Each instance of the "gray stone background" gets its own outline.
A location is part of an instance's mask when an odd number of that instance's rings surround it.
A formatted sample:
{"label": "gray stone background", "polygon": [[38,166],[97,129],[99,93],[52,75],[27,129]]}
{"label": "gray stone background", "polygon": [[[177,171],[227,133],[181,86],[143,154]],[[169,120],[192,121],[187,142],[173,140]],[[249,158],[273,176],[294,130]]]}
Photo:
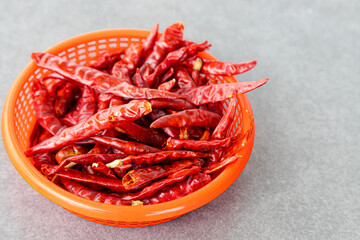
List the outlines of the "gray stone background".
{"label": "gray stone background", "polygon": [[26,183],[11,164],[3,145],[0,146],[1,161],[0,174],[0,239],[359,239],[359,144],[360,94],[359,90],[360,38],[360,1],[264,1],[84,1],[14,1],[0,0],[0,102],[2,106],[12,82],[28,62],[32,51],[42,51],[64,39],[86,32],[110,28],[131,28],[150,29],[158,21],[161,32],[171,23],[181,20],[185,25],[185,38],[198,42],[207,40],[213,44],[210,52],[221,60],[235,62],[258,59],[258,66],[251,71],[239,76],[238,80],[256,80],[266,77],[271,78],[266,85],[248,94],[254,113],[256,124],[256,137],[252,155],[244,171],[229,189],[209,204],[173,221],[156,226],[132,229],[103,226],[76,217],[39,194]]}

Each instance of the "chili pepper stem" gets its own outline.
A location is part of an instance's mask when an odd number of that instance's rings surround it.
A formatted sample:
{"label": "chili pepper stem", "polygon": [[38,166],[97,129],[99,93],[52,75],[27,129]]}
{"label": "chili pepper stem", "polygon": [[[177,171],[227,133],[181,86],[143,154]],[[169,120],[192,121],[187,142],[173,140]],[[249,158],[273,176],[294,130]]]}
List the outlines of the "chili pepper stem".
{"label": "chili pepper stem", "polygon": [[105,165],[109,168],[112,168],[119,167],[123,165],[122,159],[117,159]]}
{"label": "chili pepper stem", "polygon": [[64,167],[66,168],[70,168],[76,165],[78,163],[71,162]]}

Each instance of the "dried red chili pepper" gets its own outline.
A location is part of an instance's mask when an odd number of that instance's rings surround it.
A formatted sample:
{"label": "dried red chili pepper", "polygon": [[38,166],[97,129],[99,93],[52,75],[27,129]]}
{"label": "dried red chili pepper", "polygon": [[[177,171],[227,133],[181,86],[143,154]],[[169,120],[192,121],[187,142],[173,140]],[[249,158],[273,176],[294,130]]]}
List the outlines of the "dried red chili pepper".
{"label": "dried red chili pepper", "polygon": [[95,57],[97,58],[93,60],[91,60],[89,66],[92,68],[100,70],[107,70],[111,69],[114,64],[121,59],[121,55],[122,55],[124,51],[123,49],[119,50],[120,49],[115,49],[115,51],[107,51],[100,53],[100,55]]}
{"label": "dried red chili pepper", "polygon": [[143,49],[142,45],[140,44],[132,44],[127,48],[126,49],[124,53],[124,56],[121,61],[124,63],[129,72],[130,75],[132,75],[137,67],[140,61]]}
{"label": "dried red chili pepper", "polygon": [[138,154],[152,152],[156,152],[160,151],[159,149],[140,143],[139,143],[128,141],[123,140],[116,138],[104,136],[94,136],[90,138],[102,144],[110,146],[119,150],[127,154]]}
{"label": "dried red chili pepper", "polygon": [[52,151],[60,148],[64,146],[86,138],[91,136],[97,133],[102,130],[114,127],[116,123],[122,121],[126,120],[133,121],[151,112],[151,104],[146,101],[132,101],[132,102],[117,107],[111,108],[106,109],[95,114],[84,122],[68,128],[64,130],[59,134],[54,136],[39,144],[25,151],[25,155],[28,156],[41,152]]}
{"label": "dried red chili pepper", "polygon": [[168,139],[164,149],[169,150],[176,150],[181,149],[195,151],[208,151],[219,148],[226,148],[230,146],[234,141],[240,137],[240,134],[237,134],[237,135],[223,139],[219,140],[202,141],[194,140],[173,139],[171,138]]}
{"label": "dried red chili pepper", "polygon": [[114,130],[127,134],[130,137],[136,140],[149,145],[157,147],[161,147],[166,141],[168,137],[164,134],[151,128],[143,127],[133,122],[125,121],[118,123]]}
{"label": "dried red chili pepper", "polygon": [[233,157],[224,158],[219,161],[220,162],[211,163],[211,164],[207,166],[202,169],[202,172],[206,174],[210,174],[227,166],[232,163],[236,161],[241,157],[238,156],[231,156]]}
{"label": "dried red chili pepper", "polygon": [[126,64],[121,61],[116,62],[111,70],[111,74],[119,79],[121,79],[122,82],[130,83],[131,82],[130,79],[131,79],[130,76],[132,74],[130,74],[128,69],[126,65]]}
{"label": "dried red chili pepper", "polygon": [[184,160],[182,161],[177,161],[169,165],[158,165],[129,171],[122,179],[123,185],[126,189],[131,190],[138,188],[142,188],[142,187],[147,185],[153,180],[165,177],[171,174],[186,168],[196,165],[196,161]]}
{"label": "dried red chili pepper", "polygon": [[183,99],[151,99],[150,102],[151,103],[153,108],[156,109],[164,109],[179,110],[192,109],[196,108],[194,105],[187,101]]}
{"label": "dried red chili pepper", "polygon": [[211,137],[212,140],[217,140],[222,139],[228,136],[230,136],[229,135],[231,128],[230,128],[234,118],[236,109],[236,95],[234,95],[231,99],[226,111],[224,115],[221,119],[219,123],[215,129]]}
{"label": "dried red chili pepper", "polygon": [[118,178],[122,178],[127,174],[127,170],[131,168],[133,166],[130,164],[125,164],[127,165],[118,166],[114,168],[113,169],[115,173]]}
{"label": "dried red chili pepper", "polygon": [[206,185],[211,181],[211,177],[209,175],[200,173],[200,174],[193,175],[189,177],[185,180],[181,182],[175,184],[171,186],[166,187],[159,191],[154,195],[150,198],[146,199],[143,200],[143,204],[145,205],[161,203],[177,199],[185,196],[201,188]]}
{"label": "dried red chili pepper", "polygon": [[167,81],[174,73],[174,69],[172,68],[170,68],[161,78],[159,82],[159,86],[163,83]]}
{"label": "dried red chili pepper", "polygon": [[86,199],[107,204],[120,205],[125,205],[129,206],[131,205],[131,201],[122,200],[121,198],[101,192],[93,190],[90,189],[75,181],[68,180],[61,177],[61,181],[65,188],[70,192],[76,195]]}
{"label": "dried red chili pepper", "polygon": [[[52,104],[55,102],[57,90],[58,91],[65,83],[63,79],[54,78],[52,77],[47,76],[40,79],[41,84],[43,84],[46,88],[48,92],[49,100]],[[63,78],[60,74],[59,76]]]}
{"label": "dried red chili pepper", "polygon": [[184,151],[172,150],[174,151],[162,151],[153,153],[149,153],[137,155],[132,155],[125,157],[126,158],[116,160],[108,164],[107,166],[113,168],[118,166],[125,165],[133,163],[138,164],[144,164],[152,165],[166,162],[170,162],[180,160],[195,159],[208,157],[210,155],[202,152]]}
{"label": "dried red chili pepper", "polygon": [[177,172],[170,175],[165,179],[152,183],[151,185],[146,187],[141,191],[137,193],[131,194],[127,194],[120,197],[124,200],[137,200],[146,198],[150,197],[157,192],[165,187],[175,183],[183,181],[186,177],[200,173],[201,169],[199,166],[193,166],[192,168],[188,169],[183,169]]}
{"label": "dried red chili pepper", "polygon": [[[170,137],[177,139],[179,138],[179,133],[180,135],[179,128],[171,127],[165,127],[160,129]],[[163,116],[166,116],[167,114],[164,110],[158,109],[153,109],[153,111],[148,115],[152,121],[154,121],[158,119]]]}
{"label": "dried red chili pepper", "polygon": [[78,101],[75,110],[67,114],[62,120],[64,120],[71,126],[81,123],[85,121],[92,116],[95,112],[96,108],[95,95],[93,91],[90,87],[84,86],[82,93],[82,95]]}
{"label": "dried red chili pepper", "polygon": [[111,178],[118,179],[115,175],[113,171],[109,168],[102,162],[96,162],[91,165],[93,169],[102,173],[108,177]]}
{"label": "dried red chili pepper", "polygon": [[158,33],[158,29],[159,25],[157,24],[155,24],[147,38],[146,38],[142,44],[143,49],[142,53],[142,57],[141,64],[146,60],[151,53],[155,44],[155,42],[157,38]]}
{"label": "dried red chili pepper", "polygon": [[[258,61],[253,61],[242,63],[235,63],[223,62],[215,60],[202,59],[202,63],[201,72],[202,73],[209,75],[214,75],[231,76],[243,73],[250,70],[251,69],[256,66],[257,62]],[[190,59],[185,62],[186,65],[193,67],[195,63],[196,59]]]}
{"label": "dried red chili pepper", "polygon": [[39,66],[56,72],[76,82],[93,88],[101,92],[103,92],[114,86],[117,86],[118,84],[126,82],[127,84],[131,83],[129,78],[128,81],[124,81],[124,79],[120,79],[92,68],[80,65],[73,62],[68,61],[56,56],[48,53],[32,53],[31,57],[35,63]]}
{"label": "dried red chili pepper", "polygon": [[189,110],[184,110],[176,113],[164,116],[160,118],[153,122],[150,126],[152,128],[159,128],[171,126],[174,127],[185,127],[194,126],[215,128],[222,117],[215,113],[200,109],[187,109]]}
{"label": "dried red chili pepper", "polygon": [[153,72],[146,80],[149,86],[156,86],[156,82],[158,78],[159,77],[167,70],[172,67],[174,67],[188,58],[192,57],[198,53],[207,49],[212,45],[208,44],[206,40],[204,43],[198,44],[193,44],[179,49],[169,53],[163,61],[158,65],[156,67]]}
{"label": "dried red chili pepper", "polygon": [[[134,77],[134,83],[137,87],[144,88],[149,88],[148,84],[147,83],[144,79],[142,75],[141,74],[139,69],[136,69],[136,71]],[[161,90],[160,88],[159,90]]]}
{"label": "dried red chili pepper", "polygon": [[173,80],[170,80],[159,85],[158,90],[169,91],[173,88],[176,82],[176,79],[171,79]]}
{"label": "dried red chili pepper", "polygon": [[67,158],[87,153],[88,151],[87,149],[79,145],[73,144],[71,144],[66,146],[60,150],[58,152],[55,156],[55,158],[58,164],[59,164],[64,160]]}
{"label": "dried red chili pepper", "polygon": [[156,67],[166,56],[169,52],[173,51],[181,46],[182,42],[183,32],[184,26],[182,22],[178,22],[171,25],[167,28],[166,29],[157,42],[156,42],[152,52],[150,54],[140,69],[144,77],[147,77],[147,75],[144,75],[144,66],[148,65],[150,69],[151,73]]}
{"label": "dried red chili pepper", "polygon": [[193,88],[198,86],[196,84],[188,72],[185,67],[181,66],[177,66],[175,69],[175,77],[177,80],[177,84],[178,88]]}
{"label": "dried red chili pepper", "polygon": [[[39,170],[43,164],[54,164],[54,161],[51,152],[46,152],[44,153],[34,154],[32,158],[31,157],[31,161],[34,167]],[[47,139],[51,137],[51,135],[48,131],[41,129],[38,133],[33,143],[33,145],[40,143]]]}
{"label": "dried red chili pepper", "polygon": [[[103,154],[107,152],[111,147],[106,145],[101,144],[96,142],[95,146],[89,152],[89,153],[94,154]],[[113,129],[112,128],[104,130],[102,134],[100,135],[104,136],[115,137],[117,136],[117,132]]]}
{"label": "dried red chili pepper", "polygon": [[54,106],[55,112],[58,118],[59,117],[64,116],[68,111],[70,104],[73,98],[74,90],[76,89],[76,85],[75,85],[71,83],[66,83],[63,88],[58,91],[57,94]]}
{"label": "dried red chili pepper", "polygon": [[225,83],[221,84],[217,84],[206,86],[202,86],[194,88],[176,89],[175,93],[185,96],[187,96],[187,100],[191,103],[196,105],[200,105],[208,103],[222,101],[228,98],[232,98],[234,91],[237,94],[245,93],[255,89],[265,84],[268,80],[267,78],[261,80],[249,82]]}
{"label": "dried red chili pepper", "polygon": [[105,177],[103,177],[82,172],[72,169],[66,169],[66,168],[59,171],[56,174],[62,178],[63,178],[71,180],[75,180],[79,182],[91,183],[94,184],[111,189],[111,190],[119,192],[127,192],[128,190],[124,188],[123,184],[121,180]]}
{"label": "dried red chili pepper", "polygon": [[32,89],[33,93],[33,98],[35,114],[39,124],[46,130],[50,132],[53,136],[60,132],[64,129],[66,128],[60,121],[56,116],[54,109],[49,99],[48,93],[46,89],[39,81],[40,80],[35,79],[33,82],[34,84]]}

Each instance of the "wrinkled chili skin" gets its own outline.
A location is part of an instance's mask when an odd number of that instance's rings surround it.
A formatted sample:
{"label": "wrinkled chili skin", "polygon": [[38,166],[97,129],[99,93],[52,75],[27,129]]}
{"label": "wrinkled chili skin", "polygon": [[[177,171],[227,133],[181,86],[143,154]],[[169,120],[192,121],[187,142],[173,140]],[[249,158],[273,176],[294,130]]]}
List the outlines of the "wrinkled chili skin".
{"label": "wrinkled chili skin", "polygon": [[115,167],[113,170],[116,175],[118,178],[122,178],[127,174],[127,170],[133,166],[130,164],[125,164],[127,165],[118,166],[120,167]]}
{"label": "wrinkled chili skin", "polygon": [[123,196],[120,197],[124,200],[137,200],[146,198],[150,197],[158,191],[164,188],[165,187],[175,183],[183,181],[186,177],[200,173],[201,169],[199,166],[193,166],[192,168],[188,169],[183,169],[175,173],[170,175],[165,179],[152,183],[151,185],[146,187],[141,191],[137,193],[123,195]]}
{"label": "wrinkled chili skin", "polygon": [[[235,63],[223,62],[215,60],[202,59],[202,64],[201,73],[208,75],[217,75],[228,76],[232,76],[243,73],[250,70],[256,66],[257,62],[258,61],[253,61],[242,63]],[[192,67],[195,63],[195,59],[189,59],[185,64]]]}
{"label": "wrinkled chili skin", "polygon": [[107,177],[103,177],[91,174],[82,172],[72,169],[66,169],[66,168],[59,171],[56,174],[61,177],[64,178],[71,180],[75,180],[81,182],[87,183],[91,183],[104,187],[108,188],[114,191],[121,192],[127,192],[127,188],[126,190],[123,185],[121,180],[109,178]]}
{"label": "wrinkled chili skin", "polygon": [[82,95],[78,101],[76,107],[74,111],[68,113],[62,120],[65,120],[69,126],[72,126],[85,121],[89,118],[94,114],[96,110],[96,106],[95,95],[93,91],[90,87],[84,86],[82,93]]}
{"label": "wrinkled chili skin", "polygon": [[[31,161],[33,165],[36,169],[40,170],[42,165],[45,164],[54,164],[54,161],[51,152],[44,152],[46,153],[42,153],[34,154],[32,158],[31,157]],[[44,141],[52,136],[49,132],[43,129],[41,129],[38,133],[34,140],[33,145],[40,143]]]}
{"label": "wrinkled chili skin", "polygon": [[70,192],[74,194],[83,198],[98,202],[105,203],[105,204],[122,205],[131,206],[131,201],[125,201],[118,197],[101,192],[93,190],[87,188],[81,184],[74,181],[63,178],[61,178],[61,181],[65,188]]}
{"label": "wrinkled chili skin", "polygon": [[123,121],[116,125],[118,126],[114,129],[121,132],[122,132],[126,134],[130,137],[136,140],[151,146],[157,147],[161,147],[166,141],[168,137],[164,134],[151,128],[143,127],[133,122],[125,121]]}
{"label": "wrinkled chili skin", "polygon": [[194,88],[178,89],[174,90],[175,93],[182,95],[187,96],[187,101],[193,104],[198,106],[203,104],[221,101],[225,100],[232,97],[234,92],[237,94],[245,93],[255,89],[265,84],[269,79],[263,79],[257,81],[247,82],[227,83],[210,85],[208,86],[202,86]]}
{"label": "wrinkled chili skin", "polygon": [[200,173],[200,174],[193,175],[189,177],[183,181],[170,186],[164,188],[151,197],[143,200],[143,204],[145,205],[156,204],[165,202],[177,199],[187,195],[201,188],[206,185],[211,181],[211,177],[209,175]]}
{"label": "wrinkled chili skin", "polygon": [[128,69],[126,65],[126,64],[121,61],[117,61],[119,62],[115,63],[113,67],[110,72],[111,72],[111,75],[116,77],[122,80],[122,82],[130,83],[131,81],[130,74]]}
{"label": "wrinkled chili skin", "polygon": [[206,110],[198,109],[187,109],[189,110],[184,110],[176,113],[164,116],[160,118],[153,122],[150,126],[152,128],[173,127],[188,127],[193,126],[206,127],[215,128],[222,117],[217,114]]}
{"label": "wrinkled chili skin", "polygon": [[[35,63],[39,66],[56,72],[76,82],[93,88],[101,92],[107,91],[110,88],[116,86],[121,83],[124,83],[124,80],[111,75],[107,74],[95,69],[77,64],[73,62],[68,61],[54,55],[47,53],[32,53],[31,57]],[[125,83],[129,84],[130,79]]]}
{"label": "wrinkled chili skin", "polygon": [[140,143],[133,142],[131,141],[127,141],[117,138],[110,137],[104,136],[93,136],[92,139],[102,144],[110,146],[119,150],[125,153],[126,154],[139,154],[151,152],[156,152],[160,151],[159,149]]}
{"label": "wrinkled chili skin", "polygon": [[184,66],[179,66],[175,68],[175,77],[177,80],[177,84],[178,88],[193,88],[198,86],[196,84],[189,73]]}
{"label": "wrinkled chili skin", "polygon": [[[148,84],[147,83],[140,72],[139,68],[138,70],[137,68],[134,76],[134,83],[137,87],[142,88],[149,88]],[[163,89],[158,89],[161,90]]]}
{"label": "wrinkled chili skin", "polygon": [[76,85],[71,83],[66,83],[64,87],[57,92],[57,94],[54,106],[55,112],[57,117],[61,117],[65,115],[68,112],[70,104],[73,98],[74,90],[76,89]]}
{"label": "wrinkled chili skin", "polygon": [[124,50],[120,49],[122,50],[115,49],[117,50],[113,52],[112,51],[108,52],[108,51],[102,53],[98,56],[94,60],[90,61],[89,67],[100,70],[108,70],[112,68],[115,63],[121,59],[121,55],[123,54]]}
{"label": "wrinkled chili skin", "polygon": [[226,148],[230,146],[233,142],[235,140],[240,137],[239,134],[232,137],[231,137],[219,140],[201,141],[196,140],[176,139],[169,138],[167,141],[165,148],[167,150],[178,150],[180,149],[194,151],[202,151],[204,152],[219,148]]}
{"label": "wrinkled chili skin", "polygon": [[107,176],[107,177],[115,179],[118,179],[112,170],[106,166],[103,162],[97,162],[93,164],[92,163],[92,168],[95,170],[100,172]]}
{"label": "wrinkled chili skin", "polygon": [[[165,128],[161,128],[164,133],[168,135],[168,136],[173,138],[178,139],[180,134],[179,128],[171,127],[163,127]],[[153,109],[153,111],[148,115],[151,120],[154,121],[158,119],[163,116],[168,115],[165,111],[166,110],[157,109]]]}
{"label": "wrinkled chili skin", "polygon": [[[104,145],[100,143],[96,143],[94,147],[93,147],[89,153],[94,154],[105,154],[110,148],[110,146]],[[102,134],[100,135],[112,137],[116,137],[117,134],[115,130],[111,128],[109,129],[104,130]]]}
{"label": "wrinkled chili skin", "polygon": [[168,165],[156,165],[144,168],[129,171],[122,179],[123,185],[126,189],[131,190],[145,186],[149,184],[153,180],[165,177],[169,175],[185,168],[190,167],[198,163],[196,161],[186,160],[178,161]]}
{"label": "wrinkled chili skin", "polygon": [[122,159],[123,165],[132,163],[141,164],[145,163],[149,165],[157,164],[167,162],[175,161],[180,160],[193,159],[204,158],[210,156],[206,153],[201,152],[185,151],[174,150],[170,151],[162,151],[153,153],[149,153],[137,155],[132,155],[125,157],[127,158]]}
{"label": "wrinkled chili skin", "polygon": [[91,136],[99,132],[99,131],[114,127],[117,122],[125,120],[133,121],[152,111],[151,104],[145,101],[135,101],[116,107],[106,109],[97,113],[84,122],[68,128],[64,130],[58,134],[33,147],[24,152],[26,156],[30,156],[36,153],[56,150],[64,146],[86,138]]}
{"label": "wrinkled chili skin", "polygon": [[[141,68],[140,67],[141,73],[144,73],[145,68],[146,64],[150,68],[151,74],[156,67],[166,56],[169,52],[173,51],[181,46],[182,42],[184,26],[182,22],[178,22],[169,26],[164,32],[155,44],[153,50],[145,61]],[[142,75],[145,77],[148,77],[146,76]]]}
{"label": "wrinkled chili skin", "polygon": [[175,51],[169,53],[166,57],[161,63],[157,65],[154,71],[146,80],[149,86],[157,85],[156,82],[159,77],[169,69],[169,68],[174,67],[188,58],[192,57],[198,53],[207,49],[212,45],[206,42],[199,44],[194,44],[184,47],[181,48]]}
{"label": "wrinkled chili skin", "polygon": [[34,83],[32,91],[33,91],[33,101],[35,113],[37,118],[38,122],[42,127],[53,135],[55,135],[60,132],[64,129],[66,128],[60,121],[56,116],[55,112],[50,100],[49,99],[48,93],[45,87],[36,79],[35,79],[33,83]]}
{"label": "wrinkled chili skin", "polygon": [[150,33],[146,39],[144,41],[142,45],[143,50],[142,53],[142,58],[140,63],[142,64],[148,57],[151,53],[155,44],[156,38],[157,40],[159,24],[155,24],[150,32]]}
{"label": "wrinkled chili skin", "polygon": [[121,61],[125,64],[125,66],[128,70],[130,75],[132,75],[137,67],[138,67],[142,54],[143,48],[141,44],[132,44],[125,50],[124,55],[124,56]]}

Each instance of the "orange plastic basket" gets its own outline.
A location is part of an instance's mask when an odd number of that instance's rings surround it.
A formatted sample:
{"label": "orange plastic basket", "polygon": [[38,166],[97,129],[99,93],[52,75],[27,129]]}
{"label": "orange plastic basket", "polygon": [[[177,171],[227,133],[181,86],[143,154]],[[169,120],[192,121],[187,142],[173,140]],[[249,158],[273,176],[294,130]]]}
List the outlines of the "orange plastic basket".
{"label": "orange plastic basket", "polygon": [[[64,190],[51,182],[35,169],[24,153],[29,145],[29,138],[36,121],[31,95],[32,79],[42,77],[47,71],[38,67],[31,61],[16,79],[9,92],[3,108],[2,119],[2,134],[5,147],[10,159],[17,170],[30,185],[42,195],[76,215],[85,219],[102,224],[124,227],[134,227],[154,225],[172,220],[200,207],[213,200],[228,188],[237,178],[244,168],[250,156],[253,145],[255,128],[252,128],[252,135],[245,147],[238,153],[242,158],[219,173],[213,181],[199,190],[185,197],[172,201],[155,205],[139,206],[118,206],[105,204],[92,201],[76,196]],[[148,36],[150,31],[129,29],[116,29],[92,32],[77,36],[57,44],[46,51],[72,61],[82,64],[88,63],[91,57],[96,56],[100,52],[114,48],[124,48],[132,43],[141,41]],[[232,129],[232,133],[242,130],[247,132],[254,123],[252,119],[246,117],[246,110],[252,114],[251,106],[246,95],[242,94],[237,96],[237,110]],[[230,77],[208,76],[215,82],[236,82],[236,78]],[[211,59],[217,59],[205,51],[200,57]],[[229,102],[224,102],[224,110]]]}

